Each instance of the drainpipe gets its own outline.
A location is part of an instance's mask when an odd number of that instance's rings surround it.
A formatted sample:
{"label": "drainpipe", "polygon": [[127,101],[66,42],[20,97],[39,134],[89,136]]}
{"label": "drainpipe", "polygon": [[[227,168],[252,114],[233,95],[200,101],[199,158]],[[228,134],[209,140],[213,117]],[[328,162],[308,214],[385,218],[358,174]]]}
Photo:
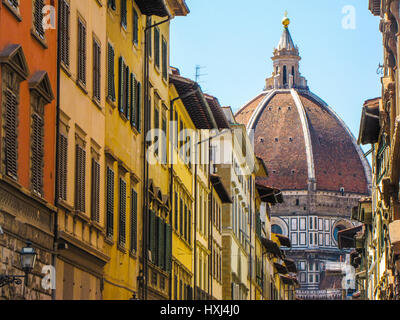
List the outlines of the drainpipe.
{"label": "drainpipe", "polygon": [[149,88],[149,40],[151,36],[150,30],[157,26],[170,21],[172,17],[170,15],[167,19],[155,24],[150,25],[150,17],[146,17],[146,27],[144,31],[145,35],[144,66],[144,115],[143,138],[144,139],[143,146],[143,166],[144,164],[143,173],[144,180],[143,191],[143,225],[142,232],[143,236],[142,241],[142,249],[143,267],[142,271],[143,281],[142,290],[143,288],[142,296],[143,300],[147,300],[148,274],[148,254],[147,241],[148,235],[147,231],[148,227],[148,189],[149,177],[148,179],[149,165],[147,159],[146,160],[147,148],[146,135],[150,128],[150,119],[149,114],[150,108],[149,97],[150,99]]}
{"label": "drainpipe", "polygon": [[[60,19],[57,19],[57,70],[56,107],[56,141],[55,146],[56,150],[55,155],[55,179],[54,200],[54,204],[56,208],[56,211],[54,219],[54,238],[52,258],[52,266],[56,269],[57,254],[58,246],[58,209],[59,191],[58,187],[59,181],[59,151],[58,153],[59,145],[59,132],[60,110],[60,70],[61,66],[60,49],[58,45],[60,43],[61,33],[61,27]],[[56,300],[56,289],[52,289],[52,300]],[[61,7],[58,3],[58,17],[62,16],[61,15]]]}

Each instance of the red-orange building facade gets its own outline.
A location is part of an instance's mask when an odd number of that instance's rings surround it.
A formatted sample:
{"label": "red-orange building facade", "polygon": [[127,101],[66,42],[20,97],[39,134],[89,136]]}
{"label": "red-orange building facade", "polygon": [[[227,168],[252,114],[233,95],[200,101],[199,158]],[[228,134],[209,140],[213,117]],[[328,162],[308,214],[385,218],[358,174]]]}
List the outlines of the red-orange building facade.
{"label": "red-orange building facade", "polygon": [[0,299],[51,299],[52,291],[43,289],[41,283],[43,265],[53,265],[54,222],[56,211],[54,205],[56,170],[55,165],[56,113],[57,61],[57,33],[55,19],[57,1],[52,0],[2,0],[0,4],[0,155],[0,225],[5,233],[0,236],[0,274],[23,274],[19,264],[19,252],[26,242],[30,241],[38,254],[35,267],[29,278],[28,286],[24,289],[24,285],[11,285],[0,288]]}

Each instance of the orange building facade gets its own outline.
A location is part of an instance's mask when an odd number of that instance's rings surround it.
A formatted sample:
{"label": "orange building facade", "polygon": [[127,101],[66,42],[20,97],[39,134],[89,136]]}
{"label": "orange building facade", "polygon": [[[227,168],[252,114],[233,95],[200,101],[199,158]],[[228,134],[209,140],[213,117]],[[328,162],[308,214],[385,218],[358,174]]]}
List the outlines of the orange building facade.
{"label": "orange building facade", "polygon": [[25,246],[27,241],[31,242],[37,253],[36,264],[27,284],[13,284],[0,288],[0,299],[52,299],[52,289],[45,290],[41,284],[43,265],[53,265],[54,224],[56,211],[54,206],[55,176],[56,103],[57,55],[57,32],[55,22],[56,2],[48,0],[18,1],[4,0],[0,4],[0,156],[0,225],[3,231],[0,237],[0,274],[15,275],[23,274],[19,261],[21,248]]}

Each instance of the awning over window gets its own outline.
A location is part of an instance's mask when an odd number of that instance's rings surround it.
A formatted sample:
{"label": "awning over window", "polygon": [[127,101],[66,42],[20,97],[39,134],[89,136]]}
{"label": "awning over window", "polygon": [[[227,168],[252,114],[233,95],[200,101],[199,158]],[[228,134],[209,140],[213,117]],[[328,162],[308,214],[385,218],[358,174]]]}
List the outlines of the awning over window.
{"label": "awning over window", "polygon": [[142,14],[149,16],[155,15],[156,16],[165,17],[169,15],[169,13],[166,5],[164,0],[135,0],[136,3],[140,10]]}
{"label": "awning over window", "polygon": [[210,179],[213,186],[218,195],[219,196],[222,203],[232,203],[231,197],[230,197],[229,193],[225,187],[220,177],[221,176],[219,176],[215,174],[210,174]]}
{"label": "awning over window", "polygon": [[286,267],[289,272],[293,273],[297,273],[297,269],[295,261],[291,259],[285,258],[284,261]]}
{"label": "awning over window", "polygon": [[339,249],[354,248],[356,247],[355,238],[356,234],[362,231],[362,226],[357,226],[359,227],[355,227],[339,231],[338,234],[338,245]]}
{"label": "awning over window", "polygon": [[265,248],[267,253],[269,253],[273,254],[277,257],[283,258],[282,257],[282,253],[279,247],[275,242],[265,238],[261,238],[263,239],[261,240],[262,244]]}
{"label": "awning over window", "polygon": [[279,263],[275,262],[274,265],[274,266],[279,274],[288,274],[288,272],[287,268],[283,265]]}
{"label": "awning over window", "polygon": [[280,277],[283,283],[287,285],[293,285],[295,286],[299,284],[299,283],[296,277],[291,276],[287,275],[280,275]]}
{"label": "awning over window", "polygon": [[291,243],[290,239],[286,236],[280,234],[276,234],[276,236],[278,239],[281,245],[282,246],[286,247],[291,248]]}
{"label": "awning over window", "polygon": [[377,98],[365,101],[362,112],[359,135],[358,143],[363,145],[368,144],[373,144],[378,142],[379,135],[380,131],[379,110],[379,105],[381,98]]}
{"label": "awning over window", "polygon": [[262,179],[258,178],[257,177],[256,187],[259,194],[262,202],[267,202],[272,204],[283,203],[283,197],[282,192],[278,189],[268,186],[262,183]]}

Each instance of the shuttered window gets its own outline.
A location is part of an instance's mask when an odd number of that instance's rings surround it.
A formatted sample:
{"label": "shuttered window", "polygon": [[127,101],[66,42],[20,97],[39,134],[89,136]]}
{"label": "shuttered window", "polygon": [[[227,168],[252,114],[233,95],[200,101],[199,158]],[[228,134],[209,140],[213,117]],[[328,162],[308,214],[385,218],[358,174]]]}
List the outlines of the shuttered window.
{"label": "shuttered window", "polygon": [[165,268],[165,224],[163,220],[164,219],[158,218],[158,262],[158,266],[163,269]]}
{"label": "shuttered window", "polygon": [[82,83],[80,84],[86,85],[86,28],[85,24],[80,20],[82,19],[78,19],[78,80]]}
{"label": "shuttered window", "polygon": [[5,145],[4,149],[5,153],[5,164],[6,174],[12,178],[17,179],[17,169],[18,147],[17,140],[18,142],[18,103],[17,96],[11,90],[7,89],[5,93],[6,102],[5,107],[4,132],[4,139]]}
{"label": "shuttered window", "polygon": [[70,67],[70,56],[69,52],[70,42],[70,35],[69,31],[70,27],[70,7],[66,0],[61,0],[60,3],[60,44],[59,42],[60,50],[60,55],[61,61],[66,67]]}
{"label": "shuttered window", "polygon": [[129,97],[130,95],[129,109],[130,121],[131,125],[135,127],[136,125],[136,95],[137,95],[136,91],[136,87],[137,85],[135,77],[133,73],[131,73],[130,76],[130,92]]}
{"label": "shuttered window", "polygon": [[86,166],[86,152],[78,143],[76,146],[76,154],[75,177],[75,209],[82,212],[85,212],[85,188]]}
{"label": "shuttered window", "polygon": [[35,113],[32,116],[31,147],[31,151],[32,155],[31,160],[31,183],[32,189],[37,195],[43,196],[43,168],[44,146],[44,142],[43,140],[44,136],[44,132],[43,127],[44,125],[42,117]]}
{"label": "shuttered window", "polygon": [[174,226],[176,231],[178,231],[178,195],[175,191],[175,206],[174,210],[175,218],[175,224]]}
{"label": "shuttered window", "polygon": [[127,26],[127,1],[125,0],[120,0],[121,8],[121,25],[126,28]]}
{"label": "shuttered window", "polygon": [[114,68],[115,54],[114,49],[111,44],[108,44],[108,77],[107,81],[108,85],[108,99],[115,103],[116,99],[115,86],[115,81],[114,76],[115,78]]}
{"label": "shuttered window", "polygon": [[157,260],[156,259],[156,241],[157,237],[156,236],[156,222],[155,224],[156,219],[155,212],[151,210],[149,212],[148,236],[149,242],[149,249],[151,252],[151,261],[155,264]]}
{"label": "shuttered window", "polygon": [[184,213],[184,237],[186,241],[188,238],[188,230],[187,226],[188,222],[188,212],[187,207],[185,204]]}
{"label": "shuttered window", "polygon": [[160,31],[158,27],[154,28],[154,54],[155,64],[157,68],[160,68]]}
{"label": "shuttered window", "polygon": [[112,10],[116,10],[116,0],[108,0],[108,8],[109,6]]}
{"label": "shuttered window", "polygon": [[119,92],[118,107],[120,112],[125,115],[127,114],[128,95],[129,73],[129,69],[124,60],[121,56],[119,59]]}
{"label": "shuttered window", "polygon": [[114,172],[111,168],[107,167],[107,183],[106,190],[107,188],[106,199],[106,229],[107,237],[111,238],[113,236],[114,232]]}
{"label": "shuttered window", "polygon": [[13,7],[17,9],[19,5],[19,0],[8,0],[8,1]]}
{"label": "shuttered window", "polygon": [[180,201],[180,218],[179,225],[180,223],[179,230],[180,228],[180,233],[183,237],[183,231],[184,233],[183,226],[183,202],[181,198]]}
{"label": "shuttered window", "polygon": [[131,191],[131,231],[130,248],[131,252],[135,253],[137,250],[137,208],[138,210],[137,203],[137,194],[136,192],[133,188]]}
{"label": "shuttered window", "polygon": [[161,163],[163,164],[167,164],[167,139],[166,141],[167,133],[167,121],[165,117],[166,116],[162,116],[162,126],[161,128],[164,135],[164,137],[161,142],[162,146],[161,147]]}
{"label": "shuttered window", "polygon": [[125,85],[124,89],[125,99],[124,114],[127,120],[128,119],[129,121],[130,113],[129,114],[130,106],[130,70],[128,66],[126,66],[125,69],[125,75],[124,73],[125,79],[124,83]]}
{"label": "shuttered window", "polygon": [[92,171],[91,192],[91,216],[92,220],[98,223],[100,222],[100,165],[98,161],[96,159],[92,158]]}
{"label": "shuttered window", "polygon": [[140,82],[138,81],[137,80],[136,94],[137,98],[136,99],[136,128],[140,133],[141,127],[141,110],[142,106],[141,102],[142,100],[141,91],[142,86]]}
{"label": "shuttered window", "polygon": [[163,36],[162,43],[162,74],[164,79],[167,80],[168,74],[168,49],[166,40],[165,40]]}
{"label": "shuttered window", "polygon": [[191,243],[191,234],[192,230],[191,226],[192,222],[192,217],[191,210],[189,210],[188,217],[188,241],[190,245]]}
{"label": "shuttered window", "polygon": [[44,7],[44,0],[34,0],[33,24],[34,30],[38,36],[42,39],[46,38],[45,37],[45,32],[43,26],[43,15],[42,11]]}
{"label": "shuttered window", "polygon": [[101,48],[99,43],[94,39],[93,42],[93,97],[98,101],[100,101],[101,97]]}
{"label": "shuttered window", "polygon": [[133,10],[133,42],[137,45],[139,41],[139,23],[138,14],[136,10],[134,8]]}
{"label": "shuttered window", "polygon": [[172,269],[172,226],[168,224],[165,224],[165,271],[170,272]]}
{"label": "shuttered window", "polygon": [[68,139],[65,135],[61,134],[59,136],[58,165],[58,195],[60,199],[67,200],[67,169],[68,151],[67,153],[68,147]]}
{"label": "shuttered window", "polygon": [[[157,107],[155,105],[154,112],[154,129],[159,129],[159,111]],[[154,137],[154,146],[155,150],[154,152],[157,157],[159,154],[159,138],[156,134]]]}
{"label": "shuttered window", "polygon": [[121,177],[119,180],[119,233],[118,242],[120,246],[124,247],[126,242],[126,183]]}

